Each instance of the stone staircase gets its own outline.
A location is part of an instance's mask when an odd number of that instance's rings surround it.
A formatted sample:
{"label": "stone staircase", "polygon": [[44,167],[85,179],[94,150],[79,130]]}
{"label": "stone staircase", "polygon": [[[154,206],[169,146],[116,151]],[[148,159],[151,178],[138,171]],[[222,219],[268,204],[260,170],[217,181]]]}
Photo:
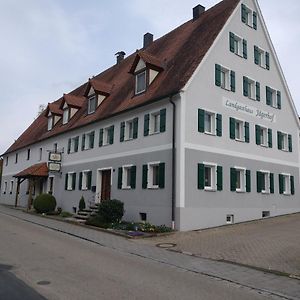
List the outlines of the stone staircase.
{"label": "stone staircase", "polygon": [[81,211],[78,211],[76,215],[74,215],[74,217],[77,221],[81,222],[85,222],[89,217],[94,216],[97,214],[99,204],[98,204],[93,203],[89,205],[89,207]]}

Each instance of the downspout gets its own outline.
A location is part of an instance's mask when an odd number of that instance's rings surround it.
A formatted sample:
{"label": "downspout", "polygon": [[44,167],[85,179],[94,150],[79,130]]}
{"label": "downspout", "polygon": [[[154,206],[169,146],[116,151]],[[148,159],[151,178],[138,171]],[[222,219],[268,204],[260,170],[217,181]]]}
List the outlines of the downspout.
{"label": "downspout", "polygon": [[175,149],[176,143],[176,117],[176,106],[173,100],[173,96],[170,96],[169,100],[173,107],[173,115],[172,134],[172,190],[171,194],[172,206],[172,228],[174,231],[175,227],[175,204],[176,206],[175,197],[175,190],[176,170],[176,147]]}

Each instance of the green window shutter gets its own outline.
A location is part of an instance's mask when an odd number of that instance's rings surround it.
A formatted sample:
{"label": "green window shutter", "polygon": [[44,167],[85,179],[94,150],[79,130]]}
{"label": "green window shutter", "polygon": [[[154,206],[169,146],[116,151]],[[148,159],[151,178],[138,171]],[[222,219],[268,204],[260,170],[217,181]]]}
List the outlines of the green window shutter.
{"label": "green window shutter", "polygon": [[266,69],[269,70],[270,70],[270,55],[267,51],[265,54],[266,64]]}
{"label": "green window shutter", "polygon": [[284,179],[283,175],[279,174],[279,194],[283,194],[284,190]]}
{"label": "green window shutter", "polygon": [[247,15],[246,8],[246,7],[243,3],[241,6],[241,19],[243,23],[246,23],[246,13]]}
{"label": "green window shutter", "polygon": [[289,134],[288,137],[288,144],[289,152],[292,152],[292,135]]}
{"label": "green window shutter", "polygon": [[202,109],[198,109],[198,132],[199,132],[203,133],[205,130],[205,111]]}
{"label": "green window shutter", "polygon": [[69,138],[68,141],[68,146],[67,153],[70,154],[71,146],[71,138]]}
{"label": "green window shutter", "polygon": [[160,132],[165,132],[166,128],[166,109],[162,109],[161,111],[160,109]]}
{"label": "green window shutter", "polygon": [[132,166],[131,169],[131,180],[130,185],[132,189],[135,189],[136,187],[136,166]]}
{"label": "green window shutter", "polygon": [[90,133],[89,138],[89,145],[90,149],[93,149],[94,147],[94,142],[95,132],[94,131]]}
{"label": "green window shutter", "polygon": [[255,12],[253,12],[253,27],[256,31],[257,29],[257,13]]}
{"label": "green window shutter", "polygon": [[234,92],[235,92],[236,88],[235,79],[235,72],[233,71],[230,72],[231,86],[231,91]]}
{"label": "green window shutter", "polygon": [[90,190],[91,189],[92,177],[92,171],[89,171],[87,174],[87,189]]}
{"label": "green window shutter", "polygon": [[122,183],[123,169],[124,168],[120,167],[118,169],[118,189],[122,189]]}
{"label": "green window shutter", "polygon": [[230,117],[229,121],[230,123],[230,139],[235,139],[235,119],[231,117]]}
{"label": "green window shutter", "polygon": [[261,193],[262,191],[262,182],[263,178],[262,177],[262,173],[259,171],[257,171],[257,193]]}
{"label": "green window shutter", "polygon": [[244,126],[245,134],[245,142],[248,143],[250,142],[250,133],[249,126],[249,122],[245,122]]}
{"label": "green window shutter", "polygon": [[149,126],[150,116],[151,115],[148,114],[144,115],[144,136],[148,136],[149,134]]}
{"label": "green window shutter", "polygon": [[125,137],[125,122],[121,122],[120,127],[120,142],[123,142]]}
{"label": "green window shutter", "polygon": [[282,134],[279,130],[277,133],[277,139],[278,149],[281,150],[282,150]]}
{"label": "green window shutter", "polygon": [[66,173],[65,176],[65,190],[68,190],[68,173]]}
{"label": "green window shutter", "polygon": [[270,106],[271,106],[272,100],[272,93],[270,87],[266,86],[266,104]]}
{"label": "green window shutter", "polygon": [[260,101],[260,83],[258,82],[256,82],[256,100],[259,101]]}
{"label": "green window shutter", "polygon": [[82,136],[82,142],[81,149],[82,151],[85,150],[85,140],[86,136],[84,133]]}
{"label": "green window shutter", "polygon": [[78,189],[81,190],[82,190],[82,181],[83,173],[81,172],[80,171],[79,176]]}
{"label": "green window shutter", "polygon": [[109,132],[109,144],[113,144],[114,142],[114,125],[112,125],[111,127],[110,125]]}
{"label": "green window shutter", "polygon": [[148,167],[147,165],[143,165],[142,181],[142,187],[143,189],[147,189],[148,181]]}
{"label": "green window shutter", "polygon": [[243,77],[243,95],[247,97],[248,97],[248,78],[244,76]]}
{"label": "green window shutter", "polygon": [[246,170],[246,192],[249,193],[251,192],[251,172],[250,170]]}
{"label": "green window shutter", "polygon": [[78,152],[79,142],[79,137],[78,135],[75,139],[75,148],[74,146],[75,150],[74,148],[75,152]]}
{"label": "green window shutter", "polygon": [[243,56],[246,60],[248,55],[247,54],[248,51],[247,50],[247,40],[243,39]]}
{"label": "green window shutter", "polygon": [[259,65],[259,54],[258,47],[256,46],[254,46],[254,61],[256,65]]}
{"label": "green window shutter", "polygon": [[217,114],[216,117],[216,121],[217,125],[216,128],[216,132],[217,136],[221,137],[222,135],[222,116],[221,114]]}
{"label": "green window shutter", "polygon": [[290,176],[290,182],[291,190],[291,194],[294,195],[295,193],[295,187],[294,180],[294,176]]}
{"label": "green window shutter", "polygon": [[160,163],[159,166],[159,188],[164,188],[165,186],[165,163]]}
{"label": "green window shutter", "polygon": [[198,164],[198,173],[197,171],[198,177],[198,189],[203,190],[205,186],[205,169],[204,164]]}
{"label": "green window shutter", "polygon": [[215,85],[220,87],[221,85],[221,66],[217,64],[215,64]]}
{"label": "green window shutter", "polygon": [[235,36],[231,31],[229,34],[229,41],[230,47],[230,51],[234,53],[234,49],[235,51],[234,46],[234,40]]}
{"label": "green window shutter", "polygon": [[222,191],[223,187],[223,167],[221,166],[217,166],[217,189],[218,191]]}
{"label": "green window shutter", "polygon": [[102,127],[99,131],[99,147],[102,147],[103,145],[103,135],[104,131]]}
{"label": "green window shutter", "polygon": [[72,190],[75,190],[76,184],[76,173],[73,173],[72,176]]}
{"label": "green window shutter", "polygon": [[277,108],[280,109],[281,109],[281,92],[279,91],[277,91]]}
{"label": "green window shutter", "polygon": [[133,139],[137,139],[138,135],[138,119],[137,117],[133,119]]}
{"label": "green window shutter", "polygon": [[256,144],[259,145],[261,144],[260,135],[260,126],[259,125],[255,125],[256,139]]}
{"label": "green window shutter", "polygon": [[236,170],[235,168],[230,168],[230,190],[232,191],[236,191],[236,182],[237,178],[235,177],[237,177]]}
{"label": "green window shutter", "polygon": [[270,173],[270,193],[273,194],[274,194],[274,174],[272,173]]}
{"label": "green window shutter", "polygon": [[268,129],[268,147],[271,148],[273,147],[272,138],[272,129]]}

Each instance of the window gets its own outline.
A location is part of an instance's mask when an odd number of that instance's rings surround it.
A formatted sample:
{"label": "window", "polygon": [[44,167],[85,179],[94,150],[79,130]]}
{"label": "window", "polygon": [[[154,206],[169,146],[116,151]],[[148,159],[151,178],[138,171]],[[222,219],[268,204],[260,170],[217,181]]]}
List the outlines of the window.
{"label": "window", "polygon": [[86,170],[79,173],[79,190],[90,190],[91,188],[92,175],[92,171],[90,170]]}
{"label": "window", "polygon": [[93,95],[89,97],[88,100],[88,114],[92,114],[91,113],[95,112],[95,111],[97,107],[97,99],[96,95]]}
{"label": "window", "polygon": [[249,143],[250,141],[250,136],[249,123],[241,120],[237,120],[237,119],[231,117],[229,120],[230,130],[230,137],[231,139],[243,142]]}
{"label": "window", "polygon": [[70,116],[70,111],[68,107],[66,107],[65,109],[64,107],[63,114],[63,124],[67,124],[69,120]]}
{"label": "window", "polygon": [[164,188],[165,186],[165,163],[159,162],[152,162],[142,166],[144,167],[143,168],[142,181],[142,186],[145,190],[145,188],[151,189]]}
{"label": "window", "polygon": [[243,78],[243,94],[244,96],[254,100],[260,101],[260,83],[253,80],[245,76]]}
{"label": "window", "polygon": [[103,129],[103,128],[100,129],[99,136],[99,147],[111,144],[113,144],[114,140],[114,125],[107,127]]}
{"label": "window", "polygon": [[257,125],[255,126],[256,134],[256,144],[259,145],[266,147],[272,148],[273,145],[272,140],[273,140],[272,135],[272,129],[270,129],[263,127],[259,125]]}
{"label": "window", "polygon": [[5,180],[3,190],[3,194],[6,194],[7,190],[7,183]]}
{"label": "window", "polygon": [[235,167],[230,169],[230,186],[231,191],[236,192],[251,192],[251,171],[244,168],[239,167]]}
{"label": "window", "polygon": [[30,160],[30,154],[31,150],[29,149],[27,149],[27,160]]}
{"label": "window", "polygon": [[244,58],[247,59],[247,41],[244,39],[243,39],[231,32],[229,33],[230,47],[230,51],[235,54]]}
{"label": "window", "polygon": [[66,173],[65,178],[65,190],[72,191],[70,190],[75,190],[76,178],[76,173],[74,172],[68,172],[70,173]]}
{"label": "window", "polygon": [[8,166],[8,161],[9,157],[7,156],[6,155],[5,166]]}
{"label": "window", "polygon": [[202,163],[198,164],[198,189],[202,190],[211,191],[217,191],[215,190],[221,191],[223,187],[223,169],[222,167],[212,163]]}
{"label": "window", "polygon": [[53,192],[54,182],[54,178],[53,176],[49,176],[48,181],[48,194],[51,194],[52,196]]}
{"label": "window", "polygon": [[226,215],[226,223],[229,224],[234,224],[234,215],[230,214],[228,215]]}
{"label": "window", "polygon": [[295,193],[295,183],[294,176],[292,176],[289,174],[279,174],[279,192],[280,194],[289,195],[294,195]]}
{"label": "window", "polygon": [[48,118],[48,127],[47,128],[49,132],[52,128],[53,126],[53,118],[54,117],[50,116]]}
{"label": "window", "polygon": [[79,136],[71,138],[68,141],[68,154],[78,152],[79,140]]}
{"label": "window", "polygon": [[235,72],[228,69],[224,67],[217,64],[215,66],[215,85],[220,87],[223,89],[230,91],[235,92]]}
{"label": "window", "polygon": [[136,185],[136,166],[130,165],[125,165],[127,166],[120,167],[118,170],[118,188],[121,189],[135,189]]}
{"label": "window", "polygon": [[138,118],[134,118],[134,119],[126,121],[127,122],[122,122],[120,126],[120,142],[122,142],[125,140],[129,140],[136,139],[138,136]]}
{"label": "window", "polygon": [[136,87],[135,94],[139,94],[145,91],[146,89],[146,71],[143,71],[143,72],[136,74]]}
{"label": "window", "polygon": [[281,150],[289,152],[292,152],[293,148],[292,150],[292,135],[278,131],[277,134],[278,149]]}
{"label": "window", "polygon": [[147,213],[139,213],[140,217],[140,219],[142,222],[146,222],[147,220]]}
{"label": "window", "polygon": [[222,115],[200,109],[198,109],[198,132],[209,134],[213,135],[222,136]]}
{"label": "window", "polygon": [[39,161],[43,160],[42,159],[42,148],[39,148]]}
{"label": "window", "polygon": [[254,46],[254,60],[255,64],[265,69],[270,70],[270,56],[269,52],[266,51],[262,49],[257,46]]}
{"label": "window", "polygon": [[10,183],[10,189],[9,193],[12,194],[14,186],[14,180],[11,180]]}
{"label": "window", "polygon": [[257,171],[257,191],[258,193],[269,194],[271,193],[272,195],[274,192],[274,174],[269,172],[270,171]]}
{"label": "window", "polygon": [[18,153],[16,153],[15,156],[15,164],[19,163],[18,162]]}
{"label": "window", "polygon": [[146,136],[163,132],[165,132],[166,128],[166,109],[161,109],[160,111],[152,112],[154,113],[146,114],[144,117],[144,136]]}
{"label": "window", "polygon": [[94,147],[94,137],[95,133],[94,131],[86,134],[83,134],[82,139],[82,150],[86,150],[93,149]]}
{"label": "window", "polygon": [[262,211],[262,218],[265,218],[270,217],[270,211]]}
{"label": "window", "polygon": [[257,30],[257,13],[254,11],[253,11],[244,4],[242,4],[241,7],[241,16],[242,22],[256,30]]}
{"label": "window", "polygon": [[267,86],[266,87],[266,104],[275,108],[281,109],[281,92],[271,88]]}

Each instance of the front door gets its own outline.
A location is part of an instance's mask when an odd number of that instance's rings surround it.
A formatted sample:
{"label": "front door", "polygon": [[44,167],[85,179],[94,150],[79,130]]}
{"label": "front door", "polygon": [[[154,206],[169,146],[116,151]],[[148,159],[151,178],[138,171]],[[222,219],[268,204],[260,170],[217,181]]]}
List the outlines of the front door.
{"label": "front door", "polygon": [[109,169],[107,170],[102,170],[101,175],[101,201],[106,200],[110,200],[111,194],[111,170]]}

